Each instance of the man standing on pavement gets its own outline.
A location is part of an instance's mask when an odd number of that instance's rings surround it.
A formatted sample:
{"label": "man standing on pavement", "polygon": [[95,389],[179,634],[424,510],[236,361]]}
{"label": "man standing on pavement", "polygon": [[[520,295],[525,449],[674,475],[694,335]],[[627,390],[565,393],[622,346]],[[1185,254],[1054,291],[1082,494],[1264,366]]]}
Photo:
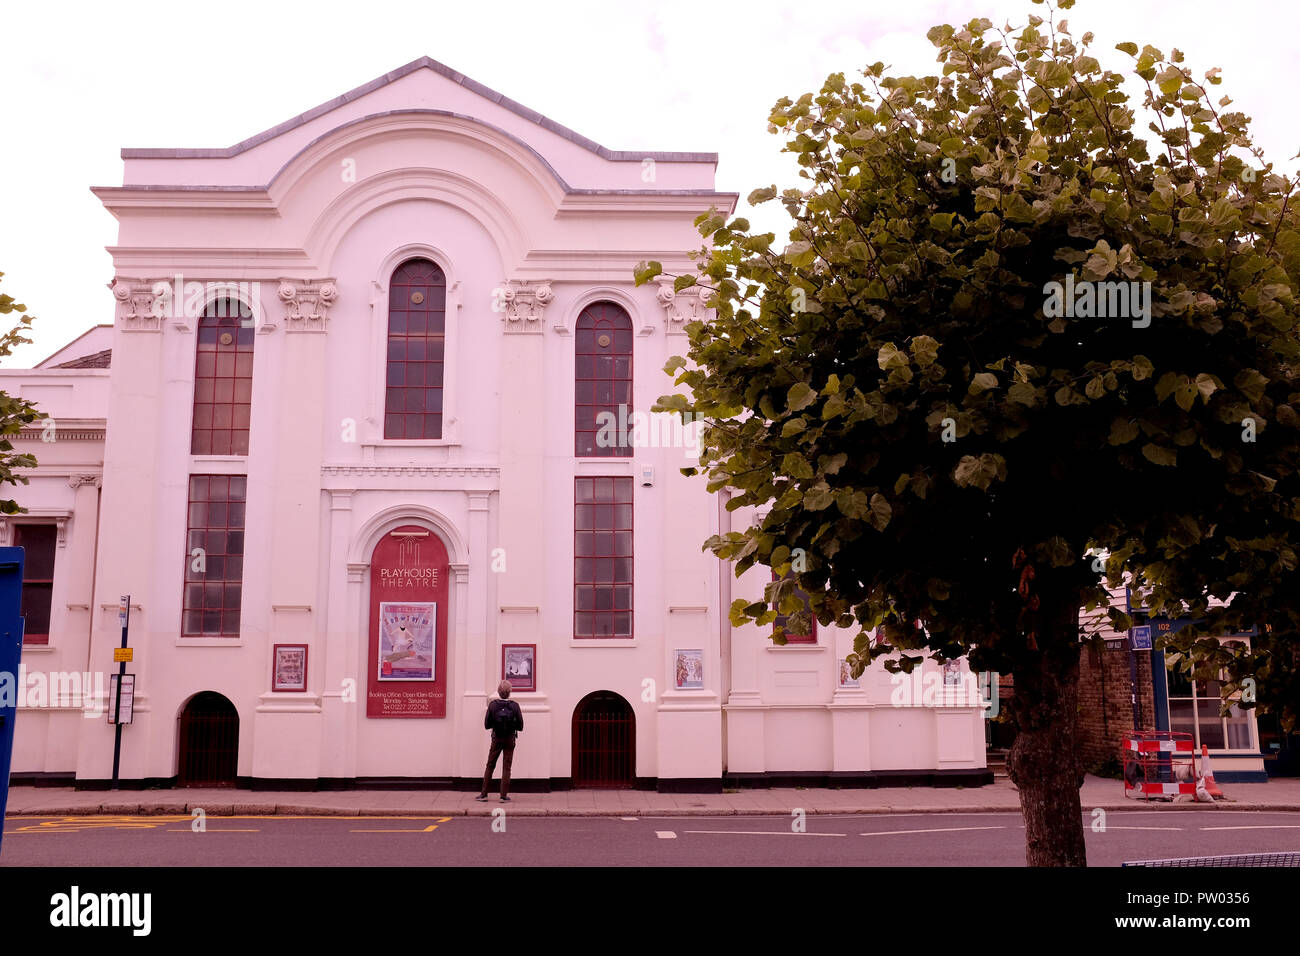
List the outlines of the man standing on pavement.
{"label": "man standing on pavement", "polygon": [[508,699],[512,690],[511,682],[503,681],[498,686],[499,699],[490,702],[485,715],[484,728],[491,731],[491,744],[481,792],[477,799],[484,801],[488,799],[488,792],[499,755],[504,755],[500,793],[500,800],[507,803],[510,799],[508,795],[510,774],[517,733],[523,729],[522,713],[518,703]]}

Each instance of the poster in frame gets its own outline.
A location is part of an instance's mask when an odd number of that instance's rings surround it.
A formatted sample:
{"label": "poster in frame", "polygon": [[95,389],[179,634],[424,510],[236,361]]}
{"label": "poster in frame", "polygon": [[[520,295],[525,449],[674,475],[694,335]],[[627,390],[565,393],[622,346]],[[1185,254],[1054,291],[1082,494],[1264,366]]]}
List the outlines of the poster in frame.
{"label": "poster in frame", "polygon": [[838,686],[841,688],[860,688],[860,681],[852,677],[852,670],[851,666],[847,660],[841,660],[838,662],[839,668],[839,675]]}
{"label": "poster in frame", "polygon": [[308,644],[274,644],[273,649],[273,661],[272,692],[305,692],[307,688],[307,666]]}
{"label": "poster in frame", "polygon": [[381,602],[379,607],[380,625],[380,638],[378,644],[378,680],[383,681],[434,681],[437,607],[436,602]]}
{"label": "poster in frame", "polygon": [[677,649],[674,653],[674,685],[676,689],[704,689],[704,653],[702,649]]}
{"label": "poster in frame", "polygon": [[532,692],[537,690],[536,644],[502,644],[502,679],[510,683],[514,691]]}

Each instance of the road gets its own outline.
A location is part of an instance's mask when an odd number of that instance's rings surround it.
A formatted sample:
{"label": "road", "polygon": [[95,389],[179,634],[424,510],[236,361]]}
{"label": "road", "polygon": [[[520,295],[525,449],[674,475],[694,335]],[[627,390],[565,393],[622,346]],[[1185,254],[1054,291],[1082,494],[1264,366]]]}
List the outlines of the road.
{"label": "road", "polygon": [[[851,865],[890,866],[1024,866],[1024,831],[1019,813],[807,816],[805,832],[794,832],[792,818],[779,816],[663,817],[565,817],[509,816],[503,817],[307,817],[273,816],[207,817],[205,832],[194,832],[191,817],[11,817],[6,820],[0,866],[408,866],[543,865],[686,866]],[[1300,849],[1300,813],[1160,809],[1151,811],[1113,811],[1106,815],[1104,832],[1094,832],[1092,816],[1085,817],[1088,859],[1091,866],[1116,866],[1125,861]]]}

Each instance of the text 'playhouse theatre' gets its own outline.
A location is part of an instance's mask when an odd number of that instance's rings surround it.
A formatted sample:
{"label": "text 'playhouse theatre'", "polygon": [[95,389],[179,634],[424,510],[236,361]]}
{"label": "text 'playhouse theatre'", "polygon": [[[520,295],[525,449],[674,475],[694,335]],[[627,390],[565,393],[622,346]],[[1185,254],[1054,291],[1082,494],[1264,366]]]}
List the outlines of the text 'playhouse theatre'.
{"label": "text 'playhouse theatre'", "polygon": [[[33,370],[3,373],[5,388],[34,400],[58,423],[58,441],[23,434],[40,463],[3,535],[49,561],[33,561],[25,665],[32,673],[116,672],[119,596],[129,595],[133,714],[123,730],[121,778],[129,782],[326,786],[385,781],[476,787],[483,770],[485,707],[500,680],[510,679],[526,719],[513,770],[520,788],[649,786],[690,791],[787,779],[977,783],[988,779],[982,702],[898,695],[881,663],[855,682],[842,666],[852,633],[817,626],[777,647],[755,626],[731,627],[726,613],[734,598],[762,599],[766,568],[738,578],[701,543],[756,519],[678,472],[698,460],[698,423],[661,422],[646,412],[671,386],[662,366],[686,349],[685,324],[708,317],[696,288],[674,294],[670,280],[636,288],[634,265],[658,259],[669,273],[690,272],[699,213],[734,209],[737,196],[714,190],[714,153],[613,152],[425,58],[228,149],[124,149],[124,186],[93,190],[120,225],[111,286],[114,323],[95,328]],[[102,785],[111,775],[114,726],[83,715],[105,690],[19,707],[14,769],[18,777]]]}

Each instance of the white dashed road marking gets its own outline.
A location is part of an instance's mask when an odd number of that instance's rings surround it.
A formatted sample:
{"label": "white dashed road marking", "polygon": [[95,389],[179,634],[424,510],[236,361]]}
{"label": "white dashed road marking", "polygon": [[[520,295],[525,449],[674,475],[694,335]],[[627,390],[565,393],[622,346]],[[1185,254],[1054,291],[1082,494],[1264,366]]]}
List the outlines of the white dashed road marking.
{"label": "white dashed road marking", "polygon": [[858,834],[862,836],[893,835],[902,835],[924,833],[969,831],[980,830],[1003,829],[1007,827],[999,826],[986,826],[982,827],[964,827],[921,829],[897,831],[891,831],[869,832]]}
{"label": "white dashed road marking", "polygon": [[660,839],[677,839],[677,834],[673,831],[656,831],[656,836]]}
{"label": "white dashed road marking", "polygon": [[694,830],[690,831],[683,831],[689,834],[728,834],[751,835],[781,835],[814,836],[844,837],[848,834],[840,833],[809,832],[781,831],[750,831],[728,830]]}

